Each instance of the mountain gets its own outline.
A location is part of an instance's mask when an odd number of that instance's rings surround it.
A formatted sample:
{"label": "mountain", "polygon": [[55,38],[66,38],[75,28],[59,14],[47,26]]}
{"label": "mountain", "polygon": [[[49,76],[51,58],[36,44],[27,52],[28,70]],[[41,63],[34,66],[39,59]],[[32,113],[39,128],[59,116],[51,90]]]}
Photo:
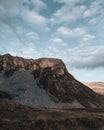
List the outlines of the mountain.
{"label": "mountain", "polygon": [[86,86],[78,81],[68,72],[66,67],[62,60],[58,59],[50,58],[42,58],[34,60],[35,59],[26,59],[19,57],[14,57],[9,54],[5,54],[0,56],[0,97],[10,99],[27,105],[37,107],[59,108],[93,108],[104,107],[104,98],[96,93]]}

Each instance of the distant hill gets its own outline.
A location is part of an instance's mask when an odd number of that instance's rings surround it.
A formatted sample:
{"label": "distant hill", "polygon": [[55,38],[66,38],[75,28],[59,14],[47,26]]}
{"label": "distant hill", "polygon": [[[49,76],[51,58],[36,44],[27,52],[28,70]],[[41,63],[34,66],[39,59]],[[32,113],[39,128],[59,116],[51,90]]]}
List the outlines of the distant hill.
{"label": "distant hill", "polygon": [[85,82],[83,83],[92,89],[92,90],[102,95],[104,95],[104,82]]}

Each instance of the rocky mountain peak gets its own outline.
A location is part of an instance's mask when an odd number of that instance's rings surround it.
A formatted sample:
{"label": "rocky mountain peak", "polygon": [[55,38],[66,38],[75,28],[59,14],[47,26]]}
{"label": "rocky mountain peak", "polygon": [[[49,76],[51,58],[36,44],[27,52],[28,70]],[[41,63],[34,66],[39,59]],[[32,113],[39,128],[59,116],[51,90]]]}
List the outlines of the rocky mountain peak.
{"label": "rocky mountain peak", "polygon": [[34,60],[32,59],[24,59],[20,57],[14,57],[9,54],[4,54],[6,55],[1,55],[0,58],[0,70],[11,69],[17,69],[22,68],[26,70],[35,70],[40,69],[42,70],[46,68],[51,68],[52,71],[57,70],[57,74],[62,75],[66,72],[64,71],[67,71],[66,67],[65,66],[65,65],[62,60],[58,59],[50,58],[42,58]]}

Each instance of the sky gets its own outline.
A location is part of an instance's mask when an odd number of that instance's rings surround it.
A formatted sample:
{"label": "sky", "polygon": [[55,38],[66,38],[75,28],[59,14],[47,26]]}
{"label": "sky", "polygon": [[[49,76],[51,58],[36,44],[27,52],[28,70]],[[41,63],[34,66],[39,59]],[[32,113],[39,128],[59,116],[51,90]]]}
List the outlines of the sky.
{"label": "sky", "polygon": [[32,58],[36,59],[42,57],[50,57],[62,59],[66,65],[69,72],[76,78],[81,81],[104,81],[104,0],[0,0],[0,54],[9,53],[14,56],[20,56],[26,58]]}

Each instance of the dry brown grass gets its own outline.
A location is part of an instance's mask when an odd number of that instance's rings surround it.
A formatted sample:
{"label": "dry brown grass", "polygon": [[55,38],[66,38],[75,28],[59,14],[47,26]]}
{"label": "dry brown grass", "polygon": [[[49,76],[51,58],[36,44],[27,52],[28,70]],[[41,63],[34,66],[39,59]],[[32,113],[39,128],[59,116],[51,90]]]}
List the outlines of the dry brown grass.
{"label": "dry brown grass", "polygon": [[104,109],[57,109],[39,108],[32,108],[15,102],[6,100],[0,100],[0,130],[40,130],[103,130],[104,126]]}

